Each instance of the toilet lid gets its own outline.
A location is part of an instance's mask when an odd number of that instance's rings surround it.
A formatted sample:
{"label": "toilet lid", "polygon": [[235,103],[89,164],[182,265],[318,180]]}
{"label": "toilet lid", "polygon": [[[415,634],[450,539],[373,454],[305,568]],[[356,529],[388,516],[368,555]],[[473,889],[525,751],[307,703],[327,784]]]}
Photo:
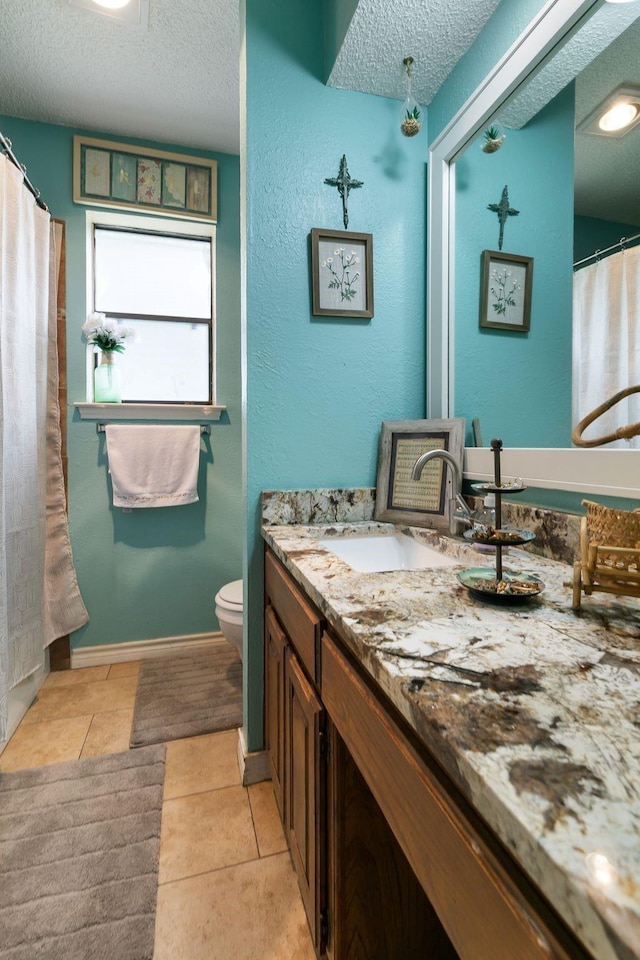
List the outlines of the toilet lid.
{"label": "toilet lid", "polygon": [[243,601],[243,580],[239,579],[223,586],[218,593],[218,600],[226,604],[236,606],[241,608]]}

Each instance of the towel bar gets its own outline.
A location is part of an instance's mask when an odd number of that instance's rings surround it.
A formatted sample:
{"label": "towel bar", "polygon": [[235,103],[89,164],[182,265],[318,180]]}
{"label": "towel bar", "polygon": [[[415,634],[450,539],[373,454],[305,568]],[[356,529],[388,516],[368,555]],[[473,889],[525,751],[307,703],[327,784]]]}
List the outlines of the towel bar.
{"label": "towel bar", "polygon": [[[200,424],[200,430],[201,434],[206,435],[210,435],[211,431],[211,427],[210,424]],[[106,424],[104,423],[96,423],[96,433],[105,433]]]}

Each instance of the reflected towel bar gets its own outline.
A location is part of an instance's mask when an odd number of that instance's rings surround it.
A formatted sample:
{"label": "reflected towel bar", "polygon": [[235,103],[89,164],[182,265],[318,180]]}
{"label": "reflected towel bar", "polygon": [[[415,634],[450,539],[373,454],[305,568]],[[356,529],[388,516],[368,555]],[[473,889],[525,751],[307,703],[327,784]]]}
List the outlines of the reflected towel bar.
{"label": "reflected towel bar", "polygon": [[[200,424],[200,430],[201,434],[206,435],[211,435],[211,424]],[[106,424],[104,423],[96,423],[96,433],[105,433]]]}

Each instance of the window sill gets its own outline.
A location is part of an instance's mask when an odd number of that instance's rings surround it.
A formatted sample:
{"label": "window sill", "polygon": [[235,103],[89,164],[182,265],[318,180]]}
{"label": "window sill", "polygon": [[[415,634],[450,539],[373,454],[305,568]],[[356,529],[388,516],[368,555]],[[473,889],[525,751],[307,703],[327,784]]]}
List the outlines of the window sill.
{"label": "window sill", "polygon": [[187,404],[120,403],[74,402],[73,406],[78,412],[81,419],[92,421],[146,420],[163,421],[217,421],[221,419],[222,414],[227,408],[223,405]]}

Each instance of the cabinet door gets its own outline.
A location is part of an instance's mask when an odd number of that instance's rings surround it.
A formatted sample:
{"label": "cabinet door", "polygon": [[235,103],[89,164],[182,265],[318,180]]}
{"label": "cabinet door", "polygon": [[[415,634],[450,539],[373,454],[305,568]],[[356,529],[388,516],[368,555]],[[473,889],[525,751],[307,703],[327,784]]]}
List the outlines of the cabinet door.
{"label": "cabinet door", "polygon": [[321,920],[324,878],[321,873],[323,866],[319,845],[324,835],[324,797],[322,791],[324,780],[319,769],[322,762],[320,743],[324,725],[324,710],[302,670],[295,655],[290,648],[286,656],[286,717],[285,721],[286,751],[285,775],[286,793],[286,831],[314,944],[319,952],[322,948],[323,927]]}
{"label": "cabinet door", "polygon": [[458,960],[458,956],[359,770],[335,728],[328,719],[330,740],[327,800],[328,873],[328,930],[327,957],[331,960],[371,960],[378,957],[387,960]]}
{"label": "cabinet door", "polygon": [[287,639],[277,620],[272,608],[268,607],[265,612],[265,738],[272,780],[277,804],[283,821],[285,816],[285,798],[284,794],[285,772],[285,653],[287,645]]}

